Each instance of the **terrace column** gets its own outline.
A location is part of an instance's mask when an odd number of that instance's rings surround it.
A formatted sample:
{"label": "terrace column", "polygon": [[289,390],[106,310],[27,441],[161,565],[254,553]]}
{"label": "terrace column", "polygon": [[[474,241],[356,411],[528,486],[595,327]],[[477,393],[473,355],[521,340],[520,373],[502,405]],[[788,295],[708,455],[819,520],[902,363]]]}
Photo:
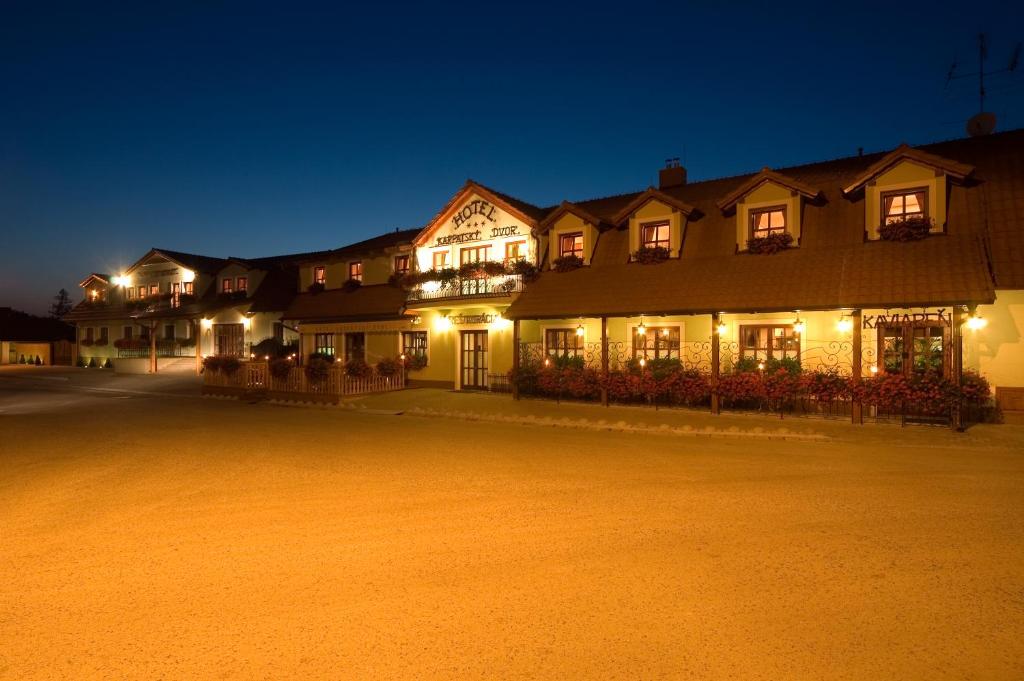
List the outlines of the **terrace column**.
{"label": "terrace column", "polygon": [[608,406],[609,403],[606,379],[609,371],[609,346],[607,332],[607,316],[601,316],[601,363],[602,375],[601,402],[603,406]]}
{"label": "terrace column", "polygon": [[150,373],[157,373],[157,365],[156,340],[156,327],[155,323],[151,323],[149,328],[150,330]]}
{"label": "terrace column", "polygon": [[195,370],[198,376],[202,370],[202,358],[201,347],[202,343],[201,334],[201,321],[197,318],[190,321],[192,330],[192,337],[195,341]]}
{"label": "terrace column", "polygon": [[512,391],[512,396],[514,400],[519,400],[520,397],[518,383],[519,373],[521,362],[521,357],[520,340],[521,334],[520,321],[518,318],[513,320],[513,351],[512,366],[513,370]]}
{"label": "terrace column", "polygon": [[[963,356],[962,327],[964,321],[963,310],[962,306],[956,305],[952,311],[952,325],[950,337],[952,347],[950,373],[950,378],[958,393],[962,383]],[[954,402],[950,423],[952,429],[957,432],[963,432],[963,425],[962,404],[959,398]]]}
{"label": "terrace column", "polygon": [[720,414],[720,402],[718,393],[718,389],[720,373],[720,335],[718,329],[720,321],[719,313],[715,312],[711,316],[711,412],[714,414]]}
{"label": "terrace column", "polygon": [[[852,335],[852,348],[851,377],[854,383],[859,383],[862,377],[862,310],[857,309],[852,312],[851,319],[853,324]],[[858,400],[855,399],[851,404],[851,419],[854,424],[863,424],[863,404]]]}

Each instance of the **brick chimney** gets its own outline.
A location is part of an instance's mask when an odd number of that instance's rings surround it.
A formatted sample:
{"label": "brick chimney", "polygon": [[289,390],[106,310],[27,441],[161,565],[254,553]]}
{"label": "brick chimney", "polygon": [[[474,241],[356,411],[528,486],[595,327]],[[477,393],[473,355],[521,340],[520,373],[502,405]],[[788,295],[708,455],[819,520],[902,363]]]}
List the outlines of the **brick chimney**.
{"label": "brick chimney", "polygon": [[681,166],[678,158],[674,158],[666,159],[665,167],[659,171],[659,188],[664,189],[686,185],[687,179],[687,172],[685,168]]}

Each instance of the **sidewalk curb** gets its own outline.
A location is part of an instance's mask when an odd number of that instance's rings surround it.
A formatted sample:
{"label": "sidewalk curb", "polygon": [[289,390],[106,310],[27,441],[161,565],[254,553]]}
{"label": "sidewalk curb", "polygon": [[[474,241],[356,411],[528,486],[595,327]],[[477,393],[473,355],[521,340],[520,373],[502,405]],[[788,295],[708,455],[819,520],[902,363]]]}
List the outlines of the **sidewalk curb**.
{"label": "sidewalk curb", "polygon": [[823,442],[831,441],[833,439],[821,433],[795,433],[784,427],[770,430],[758,427],[746,431],[734,426],[726,428],[683,426],[632,424],[622,420],[611,422],[603,420],[593,421],[585,418],[575,419],[567,418],[538,417],[533,415],[511,416],[471,412],[458,412],[425,408],[416,406],[405,410],[404,414],[409,416],[450,418],[469,421],[478,421],[589,430],[627,432],[679,436],[744,438],[764,440],[785,440]]}

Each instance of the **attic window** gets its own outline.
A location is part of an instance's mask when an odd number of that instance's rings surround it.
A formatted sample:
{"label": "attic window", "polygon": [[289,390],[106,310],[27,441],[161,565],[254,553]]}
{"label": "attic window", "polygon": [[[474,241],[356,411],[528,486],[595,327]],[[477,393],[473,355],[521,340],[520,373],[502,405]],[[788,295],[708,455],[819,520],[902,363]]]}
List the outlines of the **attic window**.
{"label": "attic window", "polygon": [[319,284],[325,284],[326,278],[326,273],[325,266],[316,266],[314,269],[314,283]]}
{"label": "attic window", "polygon": [[641,224],[641,245],[645,248],[660,248],[669,249],[670,243],[670,226],[668,221],[662,222]]}
{"label": "attic window", "polygon": [[233,280],[230,278],[222,278],[221,291],[223,293],[229,293],[233,292]]}
{"label": "attic window", "polygon": [[581,258],[583,257],[583,232],[574,232],[576,233],[562,234],[559,238],[559,257],[575,256]]}
{"label": "attic window", "polygon": [[775,206],[760,209],[751,209],[750,214],[750,230],[751,238],[762,238],[776,234],[786,233],[786,206]]}
{"label": "attic window", "polygon": [[891,192],[882,193],[882,224],[890,224],[904,221],[910,218],[917,218],[926,217],[927,190],[923,188]]}
{"label": "attic window", "polygon": [[237,277],[236,284],[236,291],[243,292],[247,291],[247,284],[248,282],[247,277],[241,276]]}

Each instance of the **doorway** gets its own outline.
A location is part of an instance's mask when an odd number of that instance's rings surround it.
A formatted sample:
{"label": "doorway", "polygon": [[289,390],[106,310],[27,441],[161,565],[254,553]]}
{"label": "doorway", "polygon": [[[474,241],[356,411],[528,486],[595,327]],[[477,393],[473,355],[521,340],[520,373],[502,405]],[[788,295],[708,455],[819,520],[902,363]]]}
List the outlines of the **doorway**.
{"label": "doorway", "polygon": [[461,389],[487,389],[487,365],[488,331],[460,331],[461,359]]}
{"label": "doorway", "polygon": [[886,373],[901,374],[909,376],[915,373],[933,372],[944,376],[948,374],[949,360],[948,356],[949,342],[948,327],[924,323],[911,323],[907,324],[884,324],[879,326],[879,343],[881,367]]}

